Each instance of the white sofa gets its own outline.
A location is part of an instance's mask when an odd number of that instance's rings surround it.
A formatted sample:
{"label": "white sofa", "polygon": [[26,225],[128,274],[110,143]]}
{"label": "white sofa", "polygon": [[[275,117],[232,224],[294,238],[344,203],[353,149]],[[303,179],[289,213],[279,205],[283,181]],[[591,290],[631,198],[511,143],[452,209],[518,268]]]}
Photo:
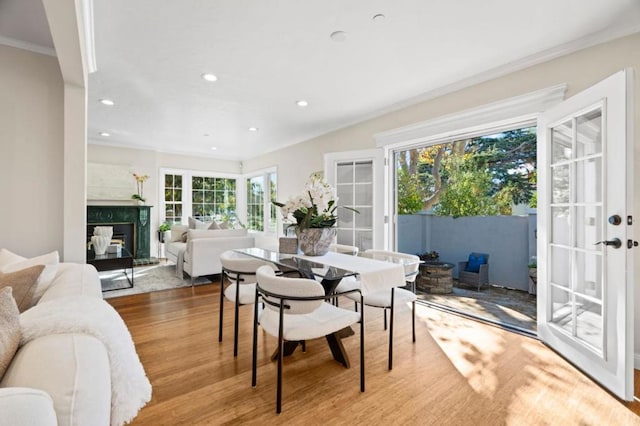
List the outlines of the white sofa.
{"label": "white sofa", "polygon": [[[185,225],[172,225],[170,242],[165,243],[165,252],[168,260],[175,262],[179,271],[186,272],[192,279],[201,276],[221,273],[220,254],[226,250],[255,247],[255,238],[249,235],[246,229],[190,229]],[[183,239],[183,235],[187,237],[185,242]]]}
{"label": "white sofa", "polygon": [[[0,425],[109,425],[111,409],[111,379],[109,358],[105,345],[95,337],[80,333],[64,333],[47,335],[33,339],[19,348],[0,382]],[[40,299],[38,304],[72,295],[82,295],[103,299],[98,273],[92,265],[59,263],[55,277]]]}

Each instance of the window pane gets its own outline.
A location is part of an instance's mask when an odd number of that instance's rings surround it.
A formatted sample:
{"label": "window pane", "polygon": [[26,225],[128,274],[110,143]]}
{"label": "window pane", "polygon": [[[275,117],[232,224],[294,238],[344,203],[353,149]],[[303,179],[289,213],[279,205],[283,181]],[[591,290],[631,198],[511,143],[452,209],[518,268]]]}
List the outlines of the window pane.
{"label": "window pane", "polygon": [[353,183],[353,176],[354,168],[352,163],[342,163],[337,165],[337,183]]}
{"label": "window pane", "polygon": [[598,203],[602,201],[602,157],[598,157],[576,162],[576,202],[594,203]]}
{"label": "window pane", "polygon": [[602,305],[576,295],[576,333],[578,338],[588,343],[597,349],[602,351],[603,345],[603,322]]}
{"label": "window pane", "polygon": [[553,128],[552,133],[552,156],[551,160],[552,164],[562,161],[568,160],[572,158],[572,141],[573,137],[572,132],[572,121],[568,121]]}
{"label": "window pane", "polygon": [[571,253],[570,249],[551,246],[551,255],[554,260],[551,272],[551,283],[565,287],[570,287],[571,258]]}
{"label": "window pane", "polygon": [[569,173],[570,169],[569,165],[564,165],[551,168],[552,180],[552,203],[568,203],[570,199]]}
{"label": "window pane", "polygon": [[573,320],[571,296],[569,292],[554,286],[550,286],[551,291],[552,315],[551,321],[570,334],[573,335]]}
{"label": "window pane", "polygon": [[571,245],[570,208],[568,207],[552,207],[551,210],[552,221],[551,226],[551,243],[569,246]]}
{"label": "window pane", "polygon": [[589,112],[577,118],[577,146],[576,144],[578,158],[590,155],[597,154],[602,152],[602,111],[599,109]]}
{"label": "window pane", "polygon": [[369,183],[373,181],[373,165],[371,161],[368,162],[356,163],[355,168],[355,182],[362,183]]}

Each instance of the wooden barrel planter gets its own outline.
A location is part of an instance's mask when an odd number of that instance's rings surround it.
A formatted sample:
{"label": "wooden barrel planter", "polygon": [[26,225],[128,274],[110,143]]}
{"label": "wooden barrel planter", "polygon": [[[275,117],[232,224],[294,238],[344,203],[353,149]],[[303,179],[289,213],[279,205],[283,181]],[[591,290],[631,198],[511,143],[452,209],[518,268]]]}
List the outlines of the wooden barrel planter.
{"label": "wooden barrel planter", "polygon": [[416,281],[417,289],[427,293],[438,294],[447,294],[452,292],[453,282],[452,272],[454,265],[450,263],[433,261],[429,261],[420,265],[419,269],[420,271]]}

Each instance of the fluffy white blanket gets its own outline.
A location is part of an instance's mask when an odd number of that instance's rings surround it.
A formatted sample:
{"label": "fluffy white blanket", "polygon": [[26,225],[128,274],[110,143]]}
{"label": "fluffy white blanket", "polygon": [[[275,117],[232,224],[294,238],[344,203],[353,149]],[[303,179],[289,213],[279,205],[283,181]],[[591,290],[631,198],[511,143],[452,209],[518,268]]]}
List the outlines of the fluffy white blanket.
{"label": "fluffy white blanket", "polygon": [[111,426],[119,426],[132,420],[138,412],[151,399],[151,385],[137,354],[130,334],[124,322],[117,312],[104,300],[86,296],[70,296],[41,303],[22,313],[20,317],[22,336],[21,345],[38,337],[58,333],[83,333],[93,336],[102,341],[107,350],[111,369]]}

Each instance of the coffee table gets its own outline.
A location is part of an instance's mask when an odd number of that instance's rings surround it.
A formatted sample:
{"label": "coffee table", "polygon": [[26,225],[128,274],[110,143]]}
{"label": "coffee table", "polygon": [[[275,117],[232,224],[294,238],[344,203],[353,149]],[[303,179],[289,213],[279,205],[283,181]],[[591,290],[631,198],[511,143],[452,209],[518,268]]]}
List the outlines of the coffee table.
{"label": "coffee table", "polygon": [[[134,286],[134,273],[133,269],[134,265],[134,261],[133,256],[126,248],[122,247],[120,253],[106,253],[103,255],[96,255],[94,250],[87,250],[87,263],[93,265],[99,272],[122,269],[130,285],[129,286],[106,290],[102,291],[110,291],[131,288]],[[131,269],[131,278],[127,273],[127,269]]]}

